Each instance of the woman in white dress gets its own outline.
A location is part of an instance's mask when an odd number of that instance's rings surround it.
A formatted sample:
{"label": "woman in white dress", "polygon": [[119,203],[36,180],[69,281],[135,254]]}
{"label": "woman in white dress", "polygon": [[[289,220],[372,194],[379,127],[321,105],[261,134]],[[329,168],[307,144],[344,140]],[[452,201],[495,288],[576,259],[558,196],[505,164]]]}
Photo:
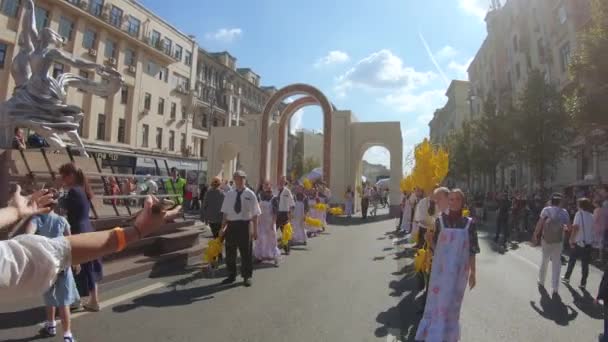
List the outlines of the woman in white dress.
{"label": "woman in white dress", "polygon": [[402,232],[409,233],[412,227],[411,224],[413,209],[413,201],[408,193],[404,191],[403,195],[402,210],[402,223],[400,228]]}
{"label": "woman in white dress", "polygon": [[307,237],[305,225],[305,218],[308,212],[308,208],[309,208],[307,199],[302,190],[303,189],[297,189],[295,199],[295,206],[294,210],[292,223],[293,231],[293,236],[292,243],[296,245],[307,245]]}
{"label": "woman in white dress", "polygon": [[281,253],[278,247],[276,224],[276,218],[277,208],[274,207],[272,199],[273,198],[272,189],[269,181],[265,181],[263,184],[262,190],[259,194],[259,203],[262,214],[258,218],[258,234],[253,251],[254,257],[257,262],[268,261],[273,261],[277,267]]}

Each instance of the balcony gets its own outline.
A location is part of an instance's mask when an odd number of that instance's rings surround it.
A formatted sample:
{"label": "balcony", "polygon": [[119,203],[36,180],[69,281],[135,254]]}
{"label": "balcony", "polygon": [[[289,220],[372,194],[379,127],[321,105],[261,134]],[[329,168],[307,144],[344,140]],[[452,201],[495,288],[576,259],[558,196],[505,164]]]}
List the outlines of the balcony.
{"label": "balcony", "polygon": [[96,5],[90,5],[88,1],[80,0],[66,0],[57,3],[70,13],[78,17],[84,17],[96,23],[129,43],[138,47],[146,48],[148,52],[155,57],[162,63],[171,64],[177,61],[170,53],[165,52],[161,44],[162,40],[155,44],[151,41],[149,37],[145,37],[141,35],[141,30],[135,30],[129,27],[127,21],[121,18],[119,26],[116,26],[116,20],[112,21],[110,14],[110,4],[106,3],[104,6]]}

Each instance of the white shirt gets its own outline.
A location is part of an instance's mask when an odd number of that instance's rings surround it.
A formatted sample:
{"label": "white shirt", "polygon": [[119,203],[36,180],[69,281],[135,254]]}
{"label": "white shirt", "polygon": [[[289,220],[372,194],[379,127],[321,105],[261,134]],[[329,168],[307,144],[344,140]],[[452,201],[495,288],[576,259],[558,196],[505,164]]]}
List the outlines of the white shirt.
{"label": "white shirt", "polygon": [[372,198],[373,193],[373,189],[369,187],[367,187],[364,191],[364,197],[370,198],[371,196]]}
{"label": "white shirt", "polygon": [[148,180],[146,180],[145,184],[146,184],[148,192],[148,194],[154,194],[158,193],[158,186],[156,182],[154,180],[150,179]]}
{"label": "white shirt", "polygon": [[279,202],[278,211],[281,212],[286,212],[290,211],[291,208],[295,207],[295,202],[293,196],[291,192],[288,188],[285,187],[281,192],[280,190],[278,194],[279,198]]}
{"label": "white shirt", "polygon": [[71,265],[71,248],[68,240],[63,237],[51,239],[37,235],[22,235],[10,240],[0,241],[0,302],[17,300],[42,294],[55,283],[58,272]]}
{"label": "white shirt", "polygon": [[550,218],[554,220],[560,220],[563,225],[565,225],[569,224],[570,217],[569,216],[568,212],[564,209],[560,207],[554,206],[550,206],[543,208],[540,214],[540,218],[544,219],[546,218]]}
{"label": "white shirt", "polygon": [[241,195],[241,211],[237,214],[234,210],[234,206],[236,202],[237,194],[237,190],[231,190],[225,194],[221,210],[226,216],[228,221],[232,221],[251,220],[262,213],[256,196],[254,192],[248,188],[245,188]]}
{"label": "white shirt", "polygon": [[414,217],[414,222],[415,222],[424,227],[426,227],[426,223],[428,215],[429,203],[429,198],[425,197],[417,203],[415,210]]}
{"label": "white shirt", "polygon": [[588,212],[583,210],[579,210],[575,215],[573,223],[574,225],[578,225],[579,228],[577,233],[576,240],[577,245],[582,247],[593,244],[594,240],[593,219],[593,215]]}

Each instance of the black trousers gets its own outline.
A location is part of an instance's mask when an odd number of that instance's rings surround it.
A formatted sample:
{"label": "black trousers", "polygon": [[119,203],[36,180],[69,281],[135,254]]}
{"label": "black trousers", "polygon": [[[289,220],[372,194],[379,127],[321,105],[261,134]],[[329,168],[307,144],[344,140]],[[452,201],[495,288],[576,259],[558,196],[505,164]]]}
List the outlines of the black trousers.
{"label": "black trousers", "polygon": [[210,221],[209,225],[211,229],[213,237],[216,238],[220,237],[219,236],[219,233],[221,229],[222,224],[221,222],[215,223],[211,223]]}
{"label": "black trousers", "polygon": [[362,216],[364,219],[367,218],[368,211],[369,205],[369,198],[362,198],[361,202],[362,212]]}
{"label": "black trousers", "polygon": [[497,218],[495,237],[494,241],[497,243],[499,242],[499,237],[501,232],[502,232],[504,240],[504,244],[505,244],[509,241],[510,237],[510,228],[508,224],[508,219],[500,218],[498,220]]}
{"label": "black trousers", "polygon": [[418,249],[423,248],[425,244],[425,236],[427,229],[427,228],[419,226],[418,231],[418,241],[414,248]]}
{"label": "black trousers", "polygon": [[[277,214],[277,218],[276,223],[277,227],[283,232],[283,229],[285,225],[289,222],[289,213],[287,212],[283,212],[279,211]],[[289,253],[290,249],[289,243],[283,247],[286,253]]]}
{"label": "black trousers", "polygon": [[591,261],[592,247],[591,245],[587,245],[583,247],[576,245],[572,251],[569,260],[565,277],[566,279],[570,279],[572,273],[577,260],[581,260],[582,276],[581,281],[581,285],[586,286],[588,276],[589,272],[589,265]]}
{"label": "black trousers", "polygon": [[252,243],[249,228],[250,221],[229,221],[228,224],[225,237],[226,259],[226,264],[229,276],[232,277],[236,277],[237,273],[236,261],[237,257],[237,248],[241,257],[241,274],[243,278],[251,278],[253,270],[252,249]]}

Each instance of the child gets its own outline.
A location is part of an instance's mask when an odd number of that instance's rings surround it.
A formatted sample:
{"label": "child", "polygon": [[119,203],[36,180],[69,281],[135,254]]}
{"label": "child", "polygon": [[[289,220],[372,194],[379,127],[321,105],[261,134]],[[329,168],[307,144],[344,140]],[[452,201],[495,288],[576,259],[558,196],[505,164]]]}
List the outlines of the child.
{"label": "child", "polygon": [[[71,268],[68,267],[58,274],[55,284],[44,294],[47,316],[47,321],[44,326],[40,331],[41,336],[51,337],[56,335],[56,324],[55,320],[56,312],[58,309],[64,333],[64,342],[75,342],[71,330],[70,305],[79,302],[80,300]],[[66,219],[58,215],[52,211],[48,214],[38,216],[32,219],[30,226],[30,231],[34,231],[39,235],[49,238],[54,238],[70,235],[70,227]]]}
{"label": "child", "polygon": [[270,260],[275,262],[275,266],[279,266],[279,258],[281,253],[278,247],[276,224],[276,213],[278,208],[273,205],[273,196],[270,182],[264,181],[262,190],[259,194],[259,202],[262,214],[258,217],[258,237],[255,243],[253,254],[257,262]]}
{"label": "child", "polygon": [[300,189],[296,194],[296,204],[294,210],[292,226],[293,226],[293,238],[292,242],[297,245],[307,245],[307,235],[305,229],[305,218],[307,214],[308,210],[308,203],[304,194]]}

